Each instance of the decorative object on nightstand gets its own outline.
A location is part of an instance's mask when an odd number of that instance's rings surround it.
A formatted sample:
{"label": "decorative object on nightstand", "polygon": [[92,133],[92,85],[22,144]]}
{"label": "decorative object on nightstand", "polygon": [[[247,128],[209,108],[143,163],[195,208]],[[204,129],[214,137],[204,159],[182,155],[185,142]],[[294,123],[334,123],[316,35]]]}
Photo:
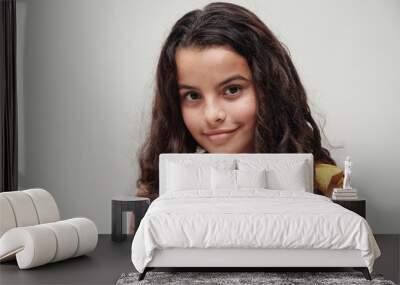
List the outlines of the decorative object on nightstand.
{"label": "decorative object on nightstand", "polygon": [[365,199],[345,200],[339,199],[335,199],[337,200],[331,200],[335,203],[340,205],[345,208],[354,212],[361,216],[361,217],[366,218],[366,201]]}
{"label": "decorative object on nightstand", "polygon": [[351,170],[352,164],[351,160],[349,156],[347,156],[345,161],[344,164],[344,169],[345,167],[344,174],[343,189],[351,190],[352,189],[351,184]]}
{"label": "decorative object on nightstand", "polygon": [[112,241],[118,241],[116,242],[122,241],[127,239],[127,235],[122,233],[122,216],[123,212],[129,211],[133,211],[135,215],[135,231],[138,227],[140,222],[148,208],[150,204],[150,199],[148,198],[139,197],[126,195],[127,196],[117,196],[112,198]]}
{"label": "decorative object on nightstand", "polygon": [[359,198],[358,199],[357,189],[352,188],[351,183],[351,175],[352,169],[351,171],[352,164],[351,159],[348,155],[344,163],[344,175],[343,188],[334,188],[332,195],[332,200],[358,200]]}
{"label": "decorative object on nightstand", "polygon": [[359,198],[357,193],[357,189],[353,188],[354,189],[346,189],[338,188],[334,188],[332,195],[332,200],[358,200]]}

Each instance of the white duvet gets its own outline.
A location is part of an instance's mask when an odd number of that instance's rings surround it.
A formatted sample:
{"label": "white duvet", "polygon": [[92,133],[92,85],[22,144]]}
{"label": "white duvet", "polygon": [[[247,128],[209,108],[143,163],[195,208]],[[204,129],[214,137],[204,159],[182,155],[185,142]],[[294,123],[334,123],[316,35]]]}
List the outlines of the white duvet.
{"label": "white duvet", "polygon": [[380,252],[369,226],[365,219],[354,213],[332,202],[329,198],[311,193],[295,191],[285,191],[258,189],[239,190],[241,191],[210,193],[194,191],[173,192],[164,194],[152,202],[135,235],[132,245],[132,261],[137,271],[142,272],[148,263],[152,260],[154,249],[175,248],[275,248],[330,249],[359,249],[367,267],[372,272],[374,260],[380,256]]}

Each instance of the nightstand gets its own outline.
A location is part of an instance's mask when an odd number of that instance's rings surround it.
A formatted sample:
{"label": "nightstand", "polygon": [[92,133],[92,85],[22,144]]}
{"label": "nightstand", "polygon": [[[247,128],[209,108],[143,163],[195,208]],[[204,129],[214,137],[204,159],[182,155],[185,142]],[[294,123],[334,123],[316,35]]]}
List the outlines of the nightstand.
{"label": "nightstand", "polygon": [[352,211],[356,213],[364,218],[366,218],[366,201],[365,199],[349,200],[334,200],[332,199],[333,202],[338,204],[347,209]]}
{"label": "nightstand", "polygon": [[129,211],[133,211],[135,215],[135,230],[137,229],[141,220],[145,214],[150,204],[150,199],[141,197],[131,196],[117,196],[112,198],[112,241],[122,241],[126,239],[127,235],[122,233],[122,216],[123,212]]}

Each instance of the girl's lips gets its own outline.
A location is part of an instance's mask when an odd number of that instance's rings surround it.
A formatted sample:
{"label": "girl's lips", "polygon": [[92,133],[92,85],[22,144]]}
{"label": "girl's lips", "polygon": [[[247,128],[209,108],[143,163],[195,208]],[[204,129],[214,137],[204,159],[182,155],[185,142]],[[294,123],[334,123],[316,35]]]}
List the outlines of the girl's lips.
{"label": "girl's lips", "polygon": [[231,130],[225,130],[210,132],[208,135],[206,132],[205,136],[211,141],[215,142],[219,142],[224,141],[234,135],[238,128]]}

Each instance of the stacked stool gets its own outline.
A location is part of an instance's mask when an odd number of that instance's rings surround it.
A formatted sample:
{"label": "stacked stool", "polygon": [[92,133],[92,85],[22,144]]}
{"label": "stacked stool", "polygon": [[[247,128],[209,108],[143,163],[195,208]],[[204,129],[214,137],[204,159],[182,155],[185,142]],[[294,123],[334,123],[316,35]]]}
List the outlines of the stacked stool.
{"label": "stacked stool", "polygon": [[86,218],[76,218],[60,221],[59,211],[56,202],[50,193],[43,189],[29,189],[29,190],[5,192],[0,193],[0,262],[16,259],[20,269],[26,269],[83,255],[95,249],[98,241],[98,233],[96,225],[90,220]]}

